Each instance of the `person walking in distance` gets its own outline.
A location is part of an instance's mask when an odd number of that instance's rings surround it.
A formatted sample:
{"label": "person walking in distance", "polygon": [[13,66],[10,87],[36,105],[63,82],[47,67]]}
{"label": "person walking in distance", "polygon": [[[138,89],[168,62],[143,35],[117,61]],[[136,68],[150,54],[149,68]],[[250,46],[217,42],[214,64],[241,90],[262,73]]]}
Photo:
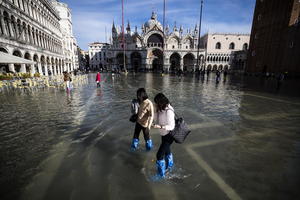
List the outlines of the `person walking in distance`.
{"label": "person walking in distance", "polygon": [[153,125],[154,128],[158,128],[161,136],[161,144],[158,151],[156,155],[157,160],[156,163],[158,174],[161,177],[165,177],[165,175],[166,169],[170,169],[172,168],[174,164],[173,157],[170,147],[174,140],[170,133],[175,127],[175,115],[174,110],[170,103],[168,99],[164,94],[160,93],[155,96],[154,100],[155,104],[155,110],[154,119],[156,124]]}
{"label": "person walking in distance", "polygon": [[96,75],[96,80],[95,80],[97,84],[97,88],[101,86],[101,82],[100,84],[101,80],[101,75],[99,71]]}
{"label": "person walking in distance", "polygon": [[221,74],[220,70],[217,70],[216,73],[216,83],[218,84],[220,82],[220,78]]}
{"label": "person walking in distance", "polygon": [[150,136],[150,130],[153,120],[154,115],[154,111],[152,102],[148,99],[148,96],[144,88],[139,88],[137,91],[137,99],[139,103],[138,115],[133,138],[132,142],[131,147],[132,150],[136,150],[138,148],[139,142],[139,135],[142,129],[144,135],[146,150],[151,150],[153,145]]}
{"label": "person walking in distance", "polygon": [[72,81],[71,77],[69,73],[65,71],[63,74],[64,74],[64,82],[66,82],[66,87],[68,93],[71,89],[71,81]]}

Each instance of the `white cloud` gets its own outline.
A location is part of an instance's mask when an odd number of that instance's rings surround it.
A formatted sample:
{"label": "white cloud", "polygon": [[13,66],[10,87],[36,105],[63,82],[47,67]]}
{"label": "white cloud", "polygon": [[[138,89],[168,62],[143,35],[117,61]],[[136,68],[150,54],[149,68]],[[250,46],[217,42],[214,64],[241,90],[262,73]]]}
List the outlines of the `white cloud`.
{"label": "white cloud", "polygon": [[[105,31],[106,26],[107,40],[108,42],[111,32],[112,21],[115,21],[116,25],[120,26],[121,22],[121,4],[117,2],[122,0],[85,0],[79,3],[86,6],[82,7],[75,7],[73,10],[73,20],[74,32],[81,48],[86,49],[89,43],[97,41],[104,42],[106,38]],[[130,21],[132,30],[134,30],[134,26],[141,27],[142,24],[149,19],[152,10],[158,11],[159,20],[162,24],[162,0],[127,0],[125,3],[125,22],[126,24],[128,19]],[[240,20],[235,20],[232,22],[227,22],[225,18],[214,19],[216,18],[213,13],[208,11],[204,14],[202,24],[202,34],[206,33],[209,29],[209,32],[236,33],[250,33],[251,29],[251,23],[248,22],[253,20],[242,20],[250,18],[249,14],[243,13],[243,12],[238,16]],[[199,10],[198,6],[189,6],[188,4],[192,0],[185,0],[187,6],[181,7],[168,6],[166,22],[172,28],[176,20],[178,26],[182,25],[185,29],[189,28],[193,30],[196,23],[199,24]],[[222,6],[223,13],[227,10],[235,10],[233,11],[239,10],[237,5],[228,3],[224,3]],[[180,0],[167,0],[169,5],[175,5],[175,2]],[[96,10],[96,4],[106,6],[105,8]]]}
{"label": "white cloud", "polygon": [[75,35],[79,43],[79,46],[83,49],[87,49],[88,44],[96,41],[105,42],[105,27],[107,30],[107,41],[109,41],[109,37],[111,29],[113,16],[112,14],[105,14],[89,12],[80,12],[74,15],[73,13],[73,23]]}

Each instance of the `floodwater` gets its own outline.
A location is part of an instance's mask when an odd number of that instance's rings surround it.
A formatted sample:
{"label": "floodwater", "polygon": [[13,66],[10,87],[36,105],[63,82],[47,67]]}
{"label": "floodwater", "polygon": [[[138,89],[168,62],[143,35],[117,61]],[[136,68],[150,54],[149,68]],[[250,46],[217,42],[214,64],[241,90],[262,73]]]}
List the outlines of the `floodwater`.
{"label": "floodwater", "polygon": [[[53,90],[41,90],[18,94],[0,94],[0,128],[0,200],[9,199],[85,200],[124,200],[140,199],[147,200],[164,199],[177,200],[182,199],[227,200],[247,200],[279,200],[300,199],[300,102],[298,85],[286,81],[278,91],[275,84],[271,80],[263,81],[252,77],[244,78],[228,77],[226,82],[215,83],[213,74],[207,79],[199,79],[192,77],[179,78],[169,75],[161,76],[157,74],[144,74],[113,75],[103,73],[101,89],[96,87],[94,74],[89,74],[89,83],[76,87],[69,95],[65,91]],[[169,172],[166,179],[158,181],[153,178],[156,172],[155,155],[161,140],[157,130],[150,130],[155,147],[152,151],[146,152],[142,134],[139,151],[130,152],[130,145],[135,124],[129,122],[130,112],[130,102],[139,87],[145,87],[151,100],[159,92],[163,92],[170,100],[177,114],[184,117],[192,131],[184,144],[172,144],[172,150],[174,155],[175,167],[173,171]]]}

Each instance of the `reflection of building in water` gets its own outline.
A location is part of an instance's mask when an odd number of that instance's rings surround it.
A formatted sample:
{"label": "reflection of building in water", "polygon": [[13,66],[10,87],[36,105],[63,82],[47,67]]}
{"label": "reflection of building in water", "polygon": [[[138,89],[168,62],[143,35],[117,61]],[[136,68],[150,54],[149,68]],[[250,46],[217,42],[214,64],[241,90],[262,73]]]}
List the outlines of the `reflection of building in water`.
{"label": "reflection of building in water", "polygon": [[[137,27],[132,34],[129,22],[126,29],[125,38],[125,57],[126,67],[129,69],[139,70],[148,69],[155,71],[164,69],[166,71],[175,71],[179,69],[186,71],[194,71],[197,67],[198,36],[199,32],[197,24],[193,30],[188,29],[185,34],[181,25],[178,29],[175,22],[172,32],[167,24],[164,32],[162,25],[157,19],[156,13],[152,13],[151,19],[149,21],[142,25],[142,34],[138,33]],[[247,49],[249,41],[249,35],[245,34],[206,34],[201,39],[201,43],[199,53],[199,61],[200,69],[208,68],[213,69],[219,69],[230,68],[233,51]],[[123,68],[124,60],[122,36],[122,32],[118,30],[113,23],[112,30],[112,43],[108,53],[109,59],[109,63],[112,68],[117,67]],[[208,46],[207,57],[207,63],[205,63],[205,47]]]}
{"label": "reflection of building in water", "polygon": [[[129,22],[126,28],[125,39],[125,48],[126,46],[125,57],[126,67],[129,69],[133,69],[137,71],[147,69],[157,71],[157,70],[174,71],[179,69],[191,71],[195,69],[196,66],[198,37],[198,27],[196,26],[193,31],[189,30],[184,35],[182,25],[178,29],[175,23],[172,33],[167,25],[164,32],[162,25],[157,19],[157,15],[153,12],[150,20],[142,25],[142,34],[138,33],[136,26],[133,33],[132,31]],[[122,32],[118,30],[113,23],[112,30],[112,43],[109,50],[110,64],[112,68],[117,67],[123,68],[124,59],[122,37]],[[204,57],[204,50],[201,48],[199,59],[202,61]]]}
{"label": "reflection of building in water", "polygon": [[264,72],[279,73],[288,71],[290,75],[300,75],[300,58],[299,54],[300,50],[300,0],[275,0],[269,1],[257,0],[254,15],[249,50],[246,71],[251,73]]}
{"label": "reflection of building in water", "polygon": [[[227,70],[232,68],[237,66],[233,65],[236,61],[236,56],[234,55],[246,52],[248,48],[250,35],[248,34],[232,34],[208,33],[201,37],[200,42],[200,47],[207,47],[206,62],[206,68],[212,70]],[[246,58],[242,57],[237,61],[244,64]]]}

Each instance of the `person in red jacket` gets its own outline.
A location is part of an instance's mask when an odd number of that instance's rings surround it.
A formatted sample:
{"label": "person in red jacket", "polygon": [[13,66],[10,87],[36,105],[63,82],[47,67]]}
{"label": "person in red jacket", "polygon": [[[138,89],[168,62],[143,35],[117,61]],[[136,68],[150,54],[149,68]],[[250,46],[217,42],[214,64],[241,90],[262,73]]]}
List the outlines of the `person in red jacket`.
{"label": "person in red jacket", "polygon": [[98,87],[102,86],[100,84],[101,79],[101,75],[99,71],[96,76],[97,87]]}

